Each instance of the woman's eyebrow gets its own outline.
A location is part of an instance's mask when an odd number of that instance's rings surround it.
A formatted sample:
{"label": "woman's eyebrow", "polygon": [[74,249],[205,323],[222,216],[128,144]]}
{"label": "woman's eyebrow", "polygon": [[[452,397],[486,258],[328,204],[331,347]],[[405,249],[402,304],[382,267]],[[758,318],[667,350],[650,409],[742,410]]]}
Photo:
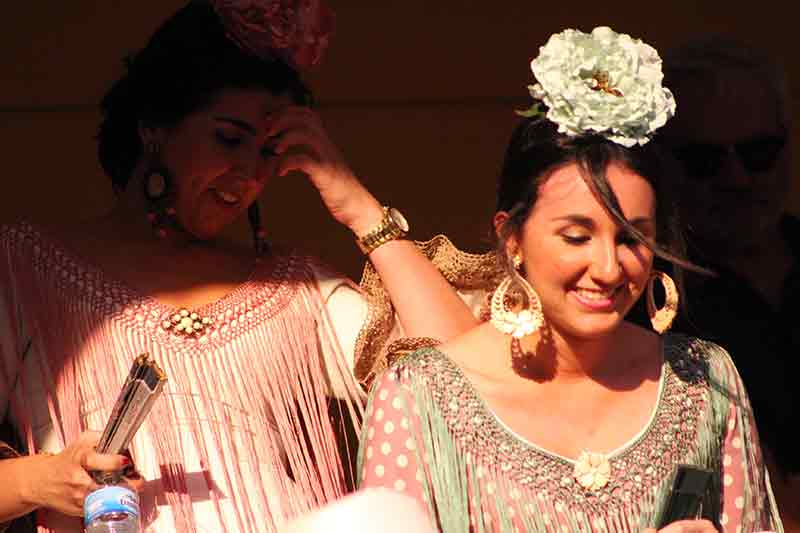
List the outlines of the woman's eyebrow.
{"label": "woman's eyebrow", "polygon": [[588,229],[594,229],[595,225],[594,221],[589,217],[584,216],[582,215],[572,214],[558,217],[553,220],[558,221],[563,221],[582,226]]}
{"label": "woman's eyebrow", "polygon": [[217,121],[225,122],[244,130],[253,135],[257,134],[256,128],[249,123],[235,118],[224,116],[218,116],[213,118]]}

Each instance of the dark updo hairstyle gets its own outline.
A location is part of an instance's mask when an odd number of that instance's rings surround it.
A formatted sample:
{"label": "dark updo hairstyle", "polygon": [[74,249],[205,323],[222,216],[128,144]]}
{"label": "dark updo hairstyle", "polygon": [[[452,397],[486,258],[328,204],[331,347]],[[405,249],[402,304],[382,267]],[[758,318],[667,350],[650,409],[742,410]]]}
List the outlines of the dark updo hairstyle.
{"label": "dark updo hairstyle", "polygon": [[[569,136],[558,133],[557,126],[547,119],[536,117],[523,120],[515,129],[506,152],[498,184],[496,211],[506,211],[509,216],[499,235],[498,252],[503,263],[513,271],[506,253],[506,242],[510,236],[519,234],[537,200],[539,188],[557,168],[574,162],[582,171],[582,177],[594,195],[605,209],[634,239],[650,248],[671,272],[681,296],[682,302],[686,302],[683,279],[683,269],[705,273],[709,272],[685,260],[685,243],[673,192],[674,180],[669,175],[676,171],[673,160],[654,142],[628,148],[595,134]],[[655,244],[649,240],[625,218],[617,198],[606,177],[606,169],[614,161],[644,177],[655,190],[657,237]]]}
{"label": "dark updo hairstyle", "polygon": [[206,0],[192,0],[160,26],[152,36],[145,48],[125,61],[127,72],[112,86],[100,103],[103,116],[98,135],[98,152],[101,165],[111,179],[115,192],[124,190],[143,151],[138,129],[141,124],[151,127],[169,127],[177,125],[187,115],[212,104],[219,91],[226,88],[249,89],[264,89],[275,95],[288,95],[297,105],[311,105],[311,94],[296,70],[280,59],[263,59],[244,51],[226,36],[226,31],[212,5]]}

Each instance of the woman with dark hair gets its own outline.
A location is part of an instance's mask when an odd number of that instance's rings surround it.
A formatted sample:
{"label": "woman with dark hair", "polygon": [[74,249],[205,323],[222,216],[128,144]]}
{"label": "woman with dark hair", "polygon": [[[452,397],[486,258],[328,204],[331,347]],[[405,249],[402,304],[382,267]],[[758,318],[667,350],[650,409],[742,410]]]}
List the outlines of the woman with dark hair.
{"label": "woman with dark hair", "polygon": [[[363,395],[353,369],[366,348],[377,349],[371,329],[361,328],[371,311],[358,288],[315,260],[290,249],[267,244],[256,201],[267,181],[295,170],[307,174],[334,218],[355,232],[357,242],[383,280],[405,334],[446,339],[470,326],[474,319],[452,289],[411,242],[402,239],[409,227],[396,209],[384,207],[358,182],[326,135],[299,70],[317,61],[329,37],[332,15],[319,2],[256,2],[192,0],[159,28],[102,101],[103,120],[99,132],[99,157],[119,199],[113,211],[103,219],[45,230],[24,222],[4,228],[0,235],[0,416],[13,425],[28,455],[12,458],[11,447],[0,443],[0,523],[36,510],[36,521],[42,529],[76,531],[86,494],[97,487],[88,472],[126,469],[138,482],[146,531],[274,531],[294,517],[343,495],[352,481],[346,444],[361,420]],[[99,435],[85,430],[102,430],[134,357],[147,352],[165,371],[169,383],[130,447],[131,458],[94,452]],[[255,246],[245,248],[226,243],[220,233],[247,211]]]}
{"label": "woman with dark hair", "polygon": [[[374,383],[370,396],[359,455],[360,487],[389,487],[419,499],[440,531],[636,531],[659,528],[665,531],[781,531],[748,400],[734,365],[723,348],[698,339],[666,333],[678,309],[682,269],[703,270],[684,259],[681,233],[668,186],[670,167],[651,138],[676,111],[670,91],[662,87],[661,62],[654,48],[604,27],[587,34],[570,29],[553,36],[531,65],[538,83],[529,88],[537,101],[513,134],[500,177],[494,226],[499,240],[497,253],[508,272],[491,296],[487,322],[437,347],[426,347],[400,359]],[[683,516],[671,514],[668,502],[680,465],[686,465],[700,504]],[[645,292],[652,331],[625,319]],[[672,276],[653,268],[656,259],[671,266]],[[654,300],[659,280],[662,306]]]}

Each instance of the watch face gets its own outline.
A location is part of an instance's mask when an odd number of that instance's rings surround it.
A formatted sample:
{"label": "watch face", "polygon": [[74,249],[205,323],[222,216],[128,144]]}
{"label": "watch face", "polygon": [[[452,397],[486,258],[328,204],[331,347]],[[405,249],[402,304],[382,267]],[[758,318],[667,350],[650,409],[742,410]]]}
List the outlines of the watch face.
{"label": "watch face", "polygon": [[409,230],[409,225],[407,221],[400,211],[394,208],[390,208],[388,211],[388,215],[392,220],[403,232],[407,233]]}

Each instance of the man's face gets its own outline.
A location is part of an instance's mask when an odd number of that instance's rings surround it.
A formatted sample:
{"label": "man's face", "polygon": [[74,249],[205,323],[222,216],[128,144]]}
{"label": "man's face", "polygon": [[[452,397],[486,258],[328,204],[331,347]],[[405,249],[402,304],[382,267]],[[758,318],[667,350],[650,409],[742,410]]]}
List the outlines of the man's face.
{"label": "man's face", "polygon": [[701,78],[685,82],[675,88],[678,107],[676,116],[665,130],[665,139],[685,170],[686,178],[680,192],[682,209],[690,234],[715,247],[730,250],[749,246],[777,221],[783,209],[791,179],[788,132],[783,124],[776,96],[761,79],[746,71],[728,70],[715,79]]}

